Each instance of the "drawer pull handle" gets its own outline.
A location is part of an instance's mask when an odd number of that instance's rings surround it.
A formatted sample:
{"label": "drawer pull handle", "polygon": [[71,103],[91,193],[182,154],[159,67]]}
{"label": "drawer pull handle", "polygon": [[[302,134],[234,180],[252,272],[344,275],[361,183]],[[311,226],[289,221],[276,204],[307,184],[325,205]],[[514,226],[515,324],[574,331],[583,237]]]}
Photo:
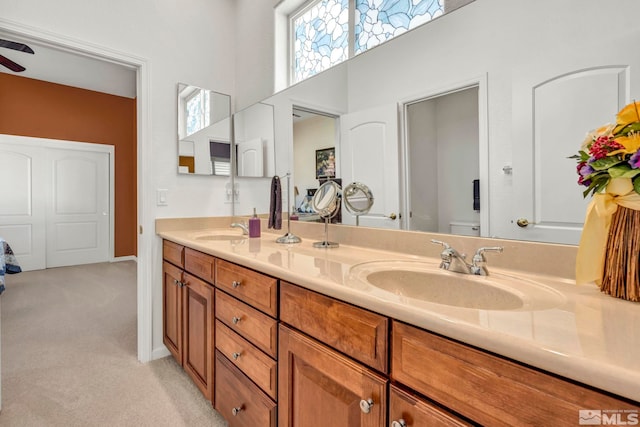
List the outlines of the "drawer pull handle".
{"label": "drawer pull handle", "polygon": [[239,281],[233,281],[232,283],[232,287],[235,289],[239,287],[241,284],[241,282]]}
{"label": "drawer pull handle", "polygon": [[360,408],[362,412],[366,414],[370,413],[372,406],[373,408],[374,403],[373,399],[369,398],[370,399],[364,400],[364,399],[360,401]]}
{"label": "drawer pull handle", "polygon": [[236,325],[240,322],[241,318],[239,317],[234,316],[232,319],[232,323]]}
{"label": "drawer pull handle", "polygon": [[240,413],[244,408],[244,405],[240,405],[242,406],[232,408],[232,412],[233,416],[237,416],[239,412]]}
{"label": "drawer pull handle", "polygon": [[407,427],[407,424],[405,420],[401,418],[402,419],[392,421],[391,426],[392,427]]}
{"label": "drawer pull handle", "polygon": [[238,352],[234,352],[232,355],[232,356],[234,360],[238,360],[241,355],[242,354]]}

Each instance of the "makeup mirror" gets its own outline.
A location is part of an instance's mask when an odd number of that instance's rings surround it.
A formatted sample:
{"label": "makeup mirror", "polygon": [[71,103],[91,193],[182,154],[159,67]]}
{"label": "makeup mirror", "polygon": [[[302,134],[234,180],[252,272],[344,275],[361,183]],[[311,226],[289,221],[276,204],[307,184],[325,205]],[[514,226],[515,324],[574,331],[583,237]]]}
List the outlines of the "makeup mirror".
{"label": "makeup mirror", "polygon": [[321,242],[316,242],[312,245],[317,248],[335,248],[339,246],[339,243],[328,241],[328,224],[330,219],[337,213],[340,208],[340,187],[335,181],[327,181],[321,185],[315,193],[312,199],[312,207],[325,221],[325,239]]}
{"label": "makeup mirror", "polygon": [[342,195],[345,207],[347,211],[356,217],[356,226],[359,226],[359,216],[368,213],[373,205],[374,201],[374,197],[369,187],[362,183],[358,182],[353,182],[345,187]]}

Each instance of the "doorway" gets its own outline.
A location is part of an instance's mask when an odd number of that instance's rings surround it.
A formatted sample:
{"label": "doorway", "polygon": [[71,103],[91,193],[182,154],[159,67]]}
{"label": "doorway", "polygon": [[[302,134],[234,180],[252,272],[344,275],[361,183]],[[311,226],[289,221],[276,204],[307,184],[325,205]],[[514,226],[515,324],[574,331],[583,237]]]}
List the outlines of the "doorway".
{"label": "doorway", "polygon": [[487,169],[486,165],[487,151],[486,139],[483,133],[485,112],[481,84],[477,82],[440,92],[434,95],[408,101],[403,104],[404,135],[402,147],[403,186],[402,196],[406,214],[403,228],[409,230],[485,237],[488,233]]}
{"label": "doorway", "polygon": [[139,231],[137,242],[137,342],[138,361],[149,362],[153,355],[153,295],[151,283],[153,275],[153,266],[154,220],[153,216],[155,199],[147,197],[152,187],[152,179],[151,172],[153,159],[152,154],[149,98],[150,86],[149,65],[146,59],[89,44],[83,41],[62,35],[58,35],[2,21],[2,29],[20,38],[37,42],[65,51],[135,70],[137,144],[136,148],[137,166],[137,222]]}

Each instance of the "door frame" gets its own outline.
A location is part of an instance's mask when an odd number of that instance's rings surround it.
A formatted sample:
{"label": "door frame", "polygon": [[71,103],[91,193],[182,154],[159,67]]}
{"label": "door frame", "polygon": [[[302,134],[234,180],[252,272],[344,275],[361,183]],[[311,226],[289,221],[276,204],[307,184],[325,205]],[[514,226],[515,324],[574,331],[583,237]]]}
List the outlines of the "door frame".
{"label": "door frame", "polygon": [[[153,266],[153,241],[154,219],[152,215],[154,211],[152,187],[152,176],[153,148],[151,138],[150,93],[150,64],[148,59],[86,42],[82,40],[46,31],[0,18],[0,28],[21,38],[32,40],[81,55],[117,64],[136,71],[137,149],[137,216],[139,229],[137,243],[137,358],[142,363],[152,360],[153,352],[153,319],[152,315],[153,299],[152,288]],[[142,232],[146,229],[147,233]]]}
{"label": "door frame", "polygon": [[490,189],[489,172],[490,168],[489,161],[488,119],[487,73],[462,81],[452,82],[403,98],[398,102],[400,118],[399,162],[400,202],[401,211],[405,213],[405,217],[400,222],[401,229],[408,230],[410,206],[409,187],[410,179],[409,172],[408,143],[408,114],[407,110],[409,105],[476,87],[478,88],[479,157],[480,201],[481,199],[480,219],[481,237],[491,237],[490,222],[490,205],[489,201]]}
{"label": "door frame", "polygon": [[[115,187],[115,165],[114,158],[115,148],[113,145],[83,142],[34,137],[12,135],[0,134],[0,143],[4,142],[40,148],[51,149],[73,150],[87,152],[104,153],[109,154],[109,176],[108,180],[109,186],[109,226],[108,259],[110,263],[116,261],[114,254],[115,221],[114,217],[115,197],[114,191]],[[45,267],[47,264],[45,257]]]}

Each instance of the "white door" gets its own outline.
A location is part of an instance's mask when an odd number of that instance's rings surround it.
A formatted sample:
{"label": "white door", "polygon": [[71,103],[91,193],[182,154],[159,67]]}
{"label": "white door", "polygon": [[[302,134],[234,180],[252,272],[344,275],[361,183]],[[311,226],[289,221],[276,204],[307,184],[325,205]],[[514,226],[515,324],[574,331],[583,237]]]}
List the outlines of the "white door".
{"label": "white door", "polygon": [[3,184],[3,195],[0,199],[0,235],[10,244],[23,271],[42,269],[52,267],[109,261],[111,249],[111,217],[110,172],[113,147],[100,145],[7,135],[0,135],[0,180]]}
{"label": "white door", "polygon": [[[599,58],[612,66],[603,65],[585,68],[572,64],[549,65],[524,69],[514,77],[513,110],[514,159],[513,168],[514,202],[511,235],[505,237],[536,241],[575,244],[579,242],[587,205],[590,199],[583,199],[582,192],[587,187],[577,186],[576,161],[567,157],[577,153],[588,131],[615,121],[615,115],[630,99],[631,81],[636,88],[640,83],[637,70],[632,80],[631,69],[640,67],[640,61],[636,59],[632,67],[625,65],[633,55],[625,54],[625,58]],[[524,226],[518,225],[519,220],[526,220],[530,225]]]}
{"label": "white door", "polygon": [[46,192],[42,183],[46,182],[45,176],[46,162],[43,148],[20,144],[11,143],[4,139],[0,143],[0,183],[2,183],[2,195],[0,199],[0,234],[10,245],[24,271],[42,269],[46,268],[45,245],[45,216]]}
{"label": "white door", "polygon": [[237,143],[238,169],[238,175],[245,177],[262,177],[264,174],[264,169],[263,142],[261,138],[257,138],[250,140]]}
{"label": "white door", "polygon": [[108,153],[53,149],[48,152],[50,187],[46,217],[47,241],[47,267],[54,267],[101,262],[109,260],[109,158]]}
{"label": "white door", "polygon": [[[361,226],[367,226],[396,229],[400,229],[398,153],[399,148],[398,119],[398,108],[396,104],[390,104],[341,116],[341,168],[344,187],[352,182],[360,182],[365,184],[371,189],[374,199],[373,206],[368,214],[360,216],[359,222]],[[343,208],[342,220],[343,224],[355,224],[355,218]]]}

